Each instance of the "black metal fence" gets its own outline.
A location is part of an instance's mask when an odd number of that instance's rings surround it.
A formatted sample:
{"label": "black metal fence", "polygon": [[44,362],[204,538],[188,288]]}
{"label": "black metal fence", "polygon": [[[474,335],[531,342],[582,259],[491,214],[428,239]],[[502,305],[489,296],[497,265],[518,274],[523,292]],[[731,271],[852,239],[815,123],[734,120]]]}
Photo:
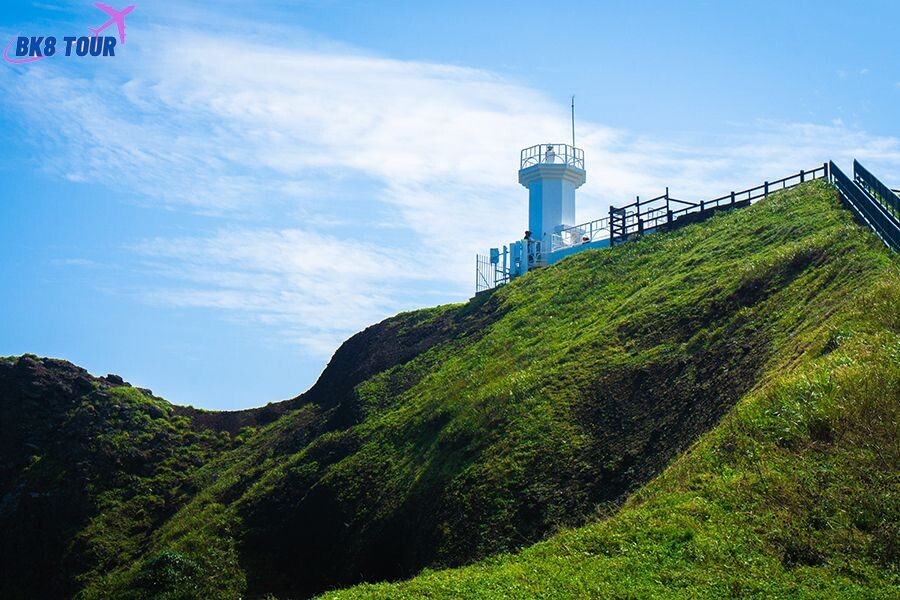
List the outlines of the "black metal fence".
{"label": "black metal fence", "polygon": [[895,192],[881,182],[856,160],[854,160],[853,165],[855,182],[882,205],[895,219],[900,219],[900,199]]}
{"label": "black metal fence", "polygon": [[[829,165],[831,180],[838,190],[847,205],[856,216],[869,225],[875,232],[887,245],[895,250],[900,250],[900,226],[895,218],[888,212],[887,208],[864,187],[858,184],[855,179],[851,179],[832,162]],[[861,175],[879,183],[870,173],[866,172],[866,175]],[[854,168],[859,164],[855,162]]]}
{"label": "black metal fence", "polygon": [[788,189],[805,182],[829,177],[829,162],[809,171],[804,170],[779,180],[765,182],[761,185],[709,200],[695,203],[670,197],[668,187],[665,194],[649,200],[641,201],[639,196],[635,202],[621,207],[610,207],[609,216],[610,244],[614,245],[630,238],[654,231],[665,231],[704,219],[715,212],[749,205],[755,200],[763,198],[777,190]]}
{"label": "black metal fence", "polygon": [[[621,207],[610,207],[608,221],[610,246],[640,235],[657,231],[665,231],[703,220],[716,212],[747,206],[775,191],[789,189],[806,182],[818,179],[826,179],[834,185],[852,212],[872,229],[892,249],[900,252],[900,190],[888,188],[858,162],[854,160],[854,179],[850,178],[831,161],[811,170],[802,170],[795,174],[757,186],[705,201],[691,202],[671,197],[667,187],[665,194],[643,202],[638,196],[635,202]],[[476,292],[487,290],[509,281],[513,265],[500,267],[499,256],[479,256],[476,260]],[[594,241],[594,224],[598,232],[604,229],[607,219],[599,219],[586,224],[565,229],[561,233],[576,233],[584,238],[586,225],[591,226],[589,241]],[[528,267],[544,265],[544,256],[537,242],[530,242],[527,248]]]}

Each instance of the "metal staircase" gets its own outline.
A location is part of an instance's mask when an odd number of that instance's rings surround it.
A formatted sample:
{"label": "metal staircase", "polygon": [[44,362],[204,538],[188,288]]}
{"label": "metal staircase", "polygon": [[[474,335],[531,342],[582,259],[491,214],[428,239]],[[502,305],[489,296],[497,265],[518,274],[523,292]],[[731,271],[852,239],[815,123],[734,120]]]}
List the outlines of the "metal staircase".
{"label": "metal staircase", "polygon": [[868,225],[886,245],[895,251],[900,251],[900,198],[896,192],[881,182],[858,162],[853,160],[854,175],[852,180],[831,161],[829,165],[830,179],[840,193],[843,200],[858,219]]}

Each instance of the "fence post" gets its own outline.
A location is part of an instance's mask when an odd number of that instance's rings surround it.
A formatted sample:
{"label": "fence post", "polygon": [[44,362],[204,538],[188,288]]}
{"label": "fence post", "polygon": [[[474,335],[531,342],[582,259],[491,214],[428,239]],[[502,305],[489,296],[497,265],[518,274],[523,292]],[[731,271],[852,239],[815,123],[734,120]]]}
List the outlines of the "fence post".
{"label": "fence post", "polygon": [[769,192],[769,183],[767,180],[764,184],[764,197],[767,197]]}
{"label": "fence post", "polygon": [[[637,219],[638,223],[638,232],[642,233],[641,215],[640,206],[640,195],[636,196],[636,201],[635,205],[636,207],[636,211],[635,215]],[[623,233],[627,234],[627,224],[624,224],[623,229]]]}
{"label": "fence post", "polygon": [[804,170],[801,170],[800,173],[800,181],[802,184],[805,180],[805,174]]}
{"label": "fence post", "polygon": [[830,179],[829,166],[829,162],[824,162],[823,165],[824,172],[824,176],[826,179]]}
{"label": "fence post", "polygon": [[[666,186],[665,198],[666,202],[666,207],[667,223],[670,224],[672,223],[672,212],[670,208],[669,188],[670,187]],[[666,228],[669,229],[671,228]]]}
{"label": "fence post", "polygon": [[730,202],[733,207],[735,204],[735,193],[736,192],[732,191],[730,197]]}
{"label": "fence post", "polygon": [[508,271],[507,258],[508,260],[508,250],[506,244],[503,247],[503,256],[502,279],[504,282],[508,281],[509,276]]}
{"label": "fence post", "polygon": [[475,280],[476,285],[475,287],[476,291],[476,295],[480,290],[480,276],[479,278],[480,272],[480,255],[476,255],[476,272],[475,276],[476,282]]}
{"label": "fence post", "polygon": [[614,214],[614,207],[610,205],[609,212],[609,219],[610,241],[610,248],[614,245],[615,238],[614,237],[614,222],[613,218]]}

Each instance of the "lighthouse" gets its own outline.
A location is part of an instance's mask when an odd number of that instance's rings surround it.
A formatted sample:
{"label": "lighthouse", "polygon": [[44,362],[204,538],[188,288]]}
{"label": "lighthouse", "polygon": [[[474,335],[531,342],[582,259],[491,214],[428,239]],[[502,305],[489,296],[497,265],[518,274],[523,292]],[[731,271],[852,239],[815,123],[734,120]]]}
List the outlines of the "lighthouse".
{"label": "lighthouse", "polygon": [[522,149],[520,157],[519,183],[529,190],[529,205],[528,230],[530,239],[538,243],[543,255],[551,251],[553,234],[559,234],[563,229],[576,225],[575,214],[575,190],[585,183],[586,179],[583,150],[564,143],[545,143]]}
{"label": "lighthouse", "polygon": [[488,254],[476,255],[476,293],[494,288],[526,273],[533,268],[544,267],[577,251],[609,245],[609,240],[600,240],[599,235],[603,228],[595,227],[595,222],[575,225],[575,190],[585,183],[586,179],[583,150],[564,143],[543,143],[523,149],[520,154],[519,183],[529,190],[527,230],[522,238],[499,248],[491,248]]}

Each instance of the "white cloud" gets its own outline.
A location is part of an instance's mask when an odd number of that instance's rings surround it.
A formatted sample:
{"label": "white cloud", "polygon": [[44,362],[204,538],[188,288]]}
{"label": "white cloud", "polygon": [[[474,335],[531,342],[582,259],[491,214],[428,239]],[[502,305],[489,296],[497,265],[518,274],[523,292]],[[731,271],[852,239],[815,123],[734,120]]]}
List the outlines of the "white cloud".
{"label": "white cloud", "polygon": [[[9,103],[24,99],[18,107],[28,124],[68,149],[48,164],[62,177],[75,181],[103,180],[144,203],[215,214],[231,223],[214,234],[146,240],[130,250],[146,260],[160,287],[142,295],[157,303],[215,309],[274,326],[316,353],[328,353],[346,334],[436,293],[444,300],[462,299],[470,292],[474,250],[516,238],[525,227],[527,195],[516,183],[519,148],[568,137],[566,110],[539,92],[483,70],[371,56],[362,52],[316,46],[286,48],[231,35],[167,29],[132,38],[113,67],[117,75],[67,71],[63,62],[16,74],[0,69]],[[585,148],[589,181],[579,195],[579,218],[586,220],[604,215],[609,204],[660,194],[667,185],[674,196],[700,200],[835,159],[846,163],[854,155],[900,183],[900,141],[855,130],[838,121],[825,125],[757,121],[721,137],[662,139],[580,121],[579,144]],[[30,103],[32,97],[54,98],[54,102]]]}
{"label": "white cloud", "polygon": [[61,267],[67,267],[90,268],[94,269],[104,267],[103,263],[94,260],[82,258],[58,258],[56,259],[51,259],[50,264]]}
{"label": "white cloud", "polygon": [[147,270],[164,282],[164,287],[144,291],[145,298],[152,303],[185,307],[211,308],[227,312],[234,317],[277,327],[315,354],[328,354],[348,334],[397,310],[403,287],[428,281],[426,274],[411,269],[385,248],[365,243],[348,244],[346,240],[297,229],[261,230],[231,229],[220,231],[208,237],[160,238],[145,240],[131,249],[147,260]]}

